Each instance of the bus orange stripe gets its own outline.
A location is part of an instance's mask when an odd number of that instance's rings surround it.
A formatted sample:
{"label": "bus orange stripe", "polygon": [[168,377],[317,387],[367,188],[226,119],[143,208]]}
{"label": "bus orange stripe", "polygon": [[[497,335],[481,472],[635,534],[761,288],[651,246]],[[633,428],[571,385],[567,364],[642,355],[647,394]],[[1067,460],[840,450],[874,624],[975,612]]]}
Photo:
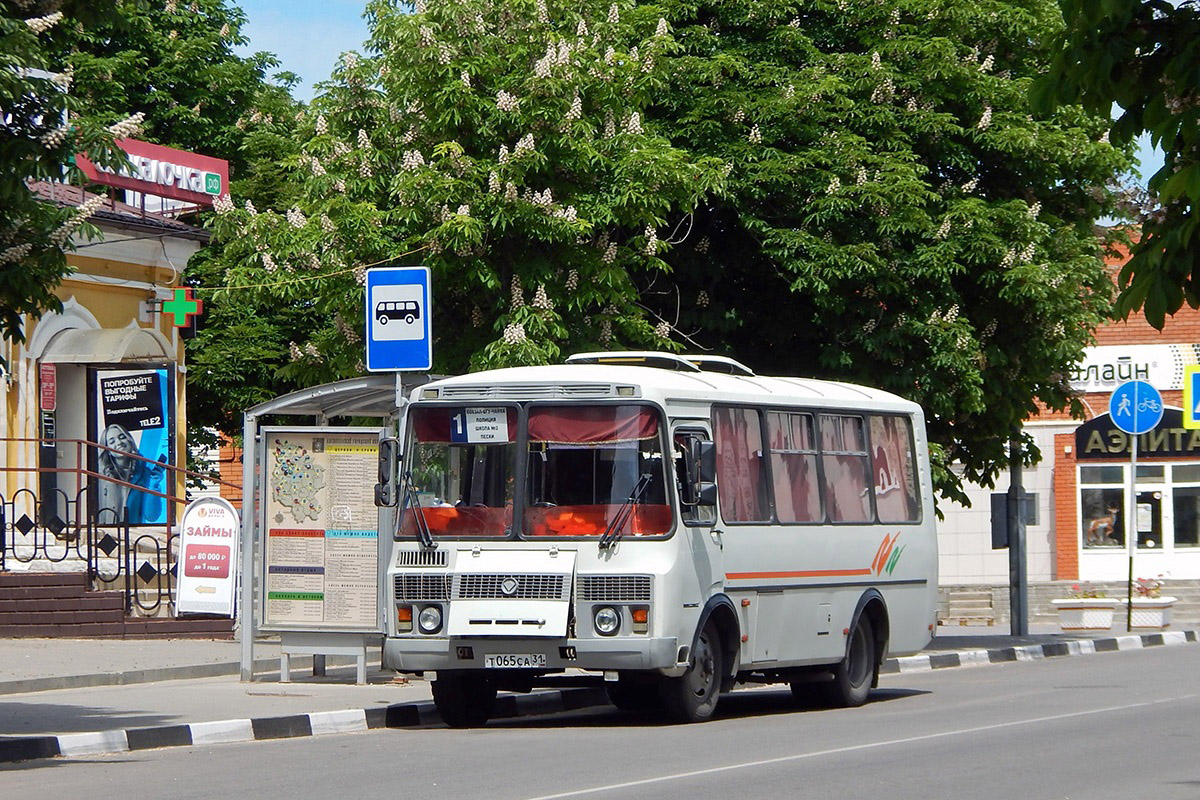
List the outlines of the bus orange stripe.
{"label": "bus orange stripe", "polygon": [[834,570],[818,570],[775,572],[759,572],[727,573],[725,577],[729,580],[758,579],[799,578],[834,577],[862,576],[873,574],[870,568],[862,569]]}

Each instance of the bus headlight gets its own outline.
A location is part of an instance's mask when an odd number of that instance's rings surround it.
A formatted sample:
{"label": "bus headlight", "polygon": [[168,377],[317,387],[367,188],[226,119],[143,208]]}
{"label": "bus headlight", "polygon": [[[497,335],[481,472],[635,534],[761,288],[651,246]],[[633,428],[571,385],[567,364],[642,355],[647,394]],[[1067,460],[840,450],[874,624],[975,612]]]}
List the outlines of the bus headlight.
{"label": "bus headlight", "polygon": [[423,607],[418,616],[418,625],[422,633],[429,634],[437,633],[441,629],[442,623],[442,613],[440,607],[431,605]]}
{"label": "bus headlight", "polygon": [[598,634],[605,636],[610,636],[616,634],[620,627],[620,613],[614,608],[605,606],[597,609],[594,613],[594,627]]}

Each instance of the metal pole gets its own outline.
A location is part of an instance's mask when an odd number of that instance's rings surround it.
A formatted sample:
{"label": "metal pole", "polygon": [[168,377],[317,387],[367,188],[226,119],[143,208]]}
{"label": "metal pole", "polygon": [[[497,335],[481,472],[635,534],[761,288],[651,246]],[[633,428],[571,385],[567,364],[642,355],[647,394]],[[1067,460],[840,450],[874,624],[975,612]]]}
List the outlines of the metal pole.
{"label": "metal pole", "polygon": [[1010,634],[1016,636],[1028,635],[1028,592],[1025,545],[1026,529],[1023,511],[1024,496],[1022,478],[1022,464],[1019,428],[1014,428],[1010,441],[1010,485],[1007,498],[1009,546],[1010,590]]}
{"label": "metal pole", "polygon": [[[1137,496],[1136,479],[1138,444],[1139,435],[1133,433],[1132,438],[1130,479],[1128,484],[1129,490],[1128,510],[1126,516],[1126,532],[1128,556],[1127,607],[1126,619],[1128,632],[1132,631],[1132,590],[1134,578],[1134,562],[1137,543]],[[1135,408],[1137,391],[1135,386]]]}
{"label": "metal pole", "polygon": [[255,501],[256,493],[255,474],[257,423],[256,416],[248,414],[244,416],[243,441],[243,482],[241,554],[239,568],[241,583],[240,601],[238,611],[241,652],[240,671],[240,680],[250,682],[253,677],[255,622],[254,598],[255,570],[255,547],[254,536],[257,525]]}

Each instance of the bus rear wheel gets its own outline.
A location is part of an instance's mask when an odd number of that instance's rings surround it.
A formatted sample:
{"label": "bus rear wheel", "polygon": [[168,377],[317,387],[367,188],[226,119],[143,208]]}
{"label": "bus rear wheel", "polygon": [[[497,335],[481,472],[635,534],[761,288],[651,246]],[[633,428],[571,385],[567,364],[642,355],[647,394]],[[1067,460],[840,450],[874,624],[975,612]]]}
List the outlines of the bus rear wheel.
{"label": "bus rear wheel", "polygon": [[663,678],[660,687],[662,703],[668,717],[674,721],[686,723],[706,721],[712,717],[718,701],[723,673],[723,662],[719,634],[714,622],[708,621],[702,630],[691,653],[689,665],[685,673],[677,678]]}
{"label": "bus rear wheel", "polygon": [[457,728],[478,727],[486,724],[492,712],[497,694],[496,686],[482,674],[456,671],[439,671],[438,676],[431,686],[435,706],[443,720],[450,727]]}
{"label": "bus rear wheel", "polygon": [[876,645],[871,622],[864,613],[857,621],[851,633],[845,657],[833,668],[833,681],[816,685],[823,700],[830,706],[846,708],[862,706],[865,702],[875,677],[876,663]]}

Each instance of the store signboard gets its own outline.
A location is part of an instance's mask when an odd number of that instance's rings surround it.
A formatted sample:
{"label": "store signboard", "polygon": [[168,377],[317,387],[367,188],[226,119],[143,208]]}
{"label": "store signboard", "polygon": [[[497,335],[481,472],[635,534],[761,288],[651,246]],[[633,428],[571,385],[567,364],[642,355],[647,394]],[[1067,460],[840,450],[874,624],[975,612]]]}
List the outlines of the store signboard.
{"label": "store signboard", "polygon": [[356,632],[378,632],[379,553],[378,510],[373,501],[381,430],[364,428],[264,428],[262,432],[265,491],[262,507],[265,544],[262,622],[263,629]]}
{"label": "store signboard", "polygon": [[229,166],[226,160],[215,158],[138,140],[125,138],[116,140],[115,145],[128,155],[127,162],[116,170],[98,165],[82,154],[76,156],[76,163],[86,176],[95,183],[210,207],[217,196],[229,194]]}
{"label": "store signboard", "polygon": [[1188,344],[1099,346],[1086,348],[1083,360],[1071,371],[1070,384],[1074,390],[1082,392],[1112,392],[1122,383],[1132,380],[1142,380],[1150,383],[1160,390],[1177,390],[1184,387],[1185,373],[1188,366],[1200,363],[1200,346]]}
{"label": "store signboard", "polygon": [[176,606],[178,612],[182,614],[192,613],[215,614],[228,617],[234,616],[240,534],[240,524],[238,512],[228,501],[217,497],[204,497],[191,502],[184,512],[180,528]]}

